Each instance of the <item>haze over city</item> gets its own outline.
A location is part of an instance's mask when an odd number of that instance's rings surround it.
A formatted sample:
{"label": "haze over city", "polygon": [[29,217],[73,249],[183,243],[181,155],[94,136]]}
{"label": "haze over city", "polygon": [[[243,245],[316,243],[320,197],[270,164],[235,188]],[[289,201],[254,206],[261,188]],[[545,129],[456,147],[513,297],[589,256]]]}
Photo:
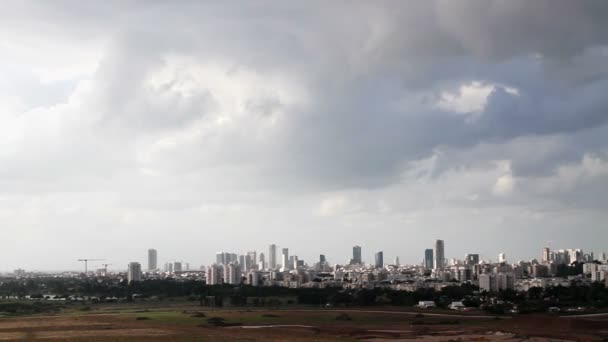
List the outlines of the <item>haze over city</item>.
{"label": "haze over city", "polygon": [[386,262],[398,256],[402,264],[419,264],[438,238],[445,241],[445,258],[463,258],[468,252],[496,261],[499,253],[506,253],[509,261],[541,259],[542,248],[579,248],[587,252],[606,252],[608,207],[608,1],[406,1],[201,2],[109,1],[3,1],[0,19],[0,223],[4,232],[0,270],[82,270],[81,258],[104,259],[123,268],[131,261],[145,262],[148,248],[156,248],[159,262],[184,260],[194,268],[216,262],[216,252],[267,251],[270,244],[289,248],[291,253],[313,264],[322,253],[333,263],[348,263],[355,245],[363,246],[363,261],[373,263],[375,251],[383,251]]}

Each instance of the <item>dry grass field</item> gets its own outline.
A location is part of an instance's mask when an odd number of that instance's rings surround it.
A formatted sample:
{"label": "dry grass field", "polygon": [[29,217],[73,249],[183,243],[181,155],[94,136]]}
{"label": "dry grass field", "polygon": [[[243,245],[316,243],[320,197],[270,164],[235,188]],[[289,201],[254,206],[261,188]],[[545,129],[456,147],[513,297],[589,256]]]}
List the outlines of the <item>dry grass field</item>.
{"label": "dry grass field", "polygon": [[563,318],[547,315],[523,316],[503,318],[472,316],[419,314],[406,312],[341,310],[276,310],[272,311],[230,310],[202,311],[196,307],[168,307],[164,308],[111,308],[84,312],[66,312],[56,315],[0,318],[0,340],[103,341],[355,341],[359,340],[376,341],[549,341],[601,341],[608,338],[608,317],[576,318]]}

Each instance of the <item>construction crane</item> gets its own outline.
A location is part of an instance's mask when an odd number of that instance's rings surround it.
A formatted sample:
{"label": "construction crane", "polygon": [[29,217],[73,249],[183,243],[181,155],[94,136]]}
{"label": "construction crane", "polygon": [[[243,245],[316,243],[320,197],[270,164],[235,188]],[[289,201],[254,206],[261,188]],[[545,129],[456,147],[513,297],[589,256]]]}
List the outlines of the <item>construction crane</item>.
{"label": "construction crane", "polygon": [[91,261],[102,261],[106,259],[88,259],[84,258],[82,259],[78,259],[78,261],[83,262],[84,262],[85,268],[85,272],[83,273],[87,274],[88,272],[88,262]]}

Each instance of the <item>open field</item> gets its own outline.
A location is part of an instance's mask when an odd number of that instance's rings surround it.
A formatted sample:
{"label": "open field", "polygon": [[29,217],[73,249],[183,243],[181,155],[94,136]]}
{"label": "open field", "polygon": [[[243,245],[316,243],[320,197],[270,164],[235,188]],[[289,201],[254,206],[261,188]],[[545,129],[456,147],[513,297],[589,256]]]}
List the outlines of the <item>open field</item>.
{"label": "open field", "polygon": [[498,319],[491,316],[423,313],[383,310],[217,310],[211,311],[197,306],[169,307],[103,306],[91,312],[69,311],[59,314],[4,318],[0,318],[0,340],[118,341],[347,341],[367,340],[374,341],[414,341],[418,340],[439,341],[600,341],[608,337],[608,316],[577,318],[542,315],[525,315]]}

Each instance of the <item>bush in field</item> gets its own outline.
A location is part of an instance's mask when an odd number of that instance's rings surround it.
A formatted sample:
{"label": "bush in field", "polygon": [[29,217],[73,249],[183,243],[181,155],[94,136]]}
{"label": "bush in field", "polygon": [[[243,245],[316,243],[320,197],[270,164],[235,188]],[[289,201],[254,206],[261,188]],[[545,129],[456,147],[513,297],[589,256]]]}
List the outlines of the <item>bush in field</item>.
{"label": "bush in field", "polygon": [[281,317],[281,316],[273,314],[263,314],[260,316],[268,318],[276,318]]}
{"label": "bush in field", "polygon": [[225,323],[225,319],[220,317],[212,317],[206,320],[209,325],[218,326],[223,326]]}
{"label": "bush in field", "polygon": [[335,317],[335,320],[342,321],[351,321],[352,319],[352,317],[345,313],[341,313]]}

